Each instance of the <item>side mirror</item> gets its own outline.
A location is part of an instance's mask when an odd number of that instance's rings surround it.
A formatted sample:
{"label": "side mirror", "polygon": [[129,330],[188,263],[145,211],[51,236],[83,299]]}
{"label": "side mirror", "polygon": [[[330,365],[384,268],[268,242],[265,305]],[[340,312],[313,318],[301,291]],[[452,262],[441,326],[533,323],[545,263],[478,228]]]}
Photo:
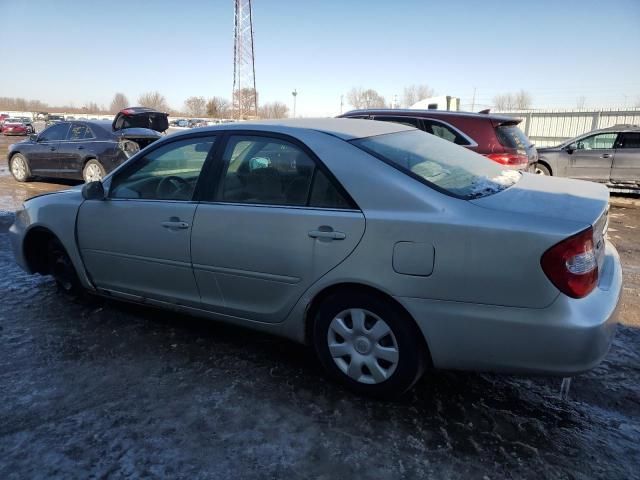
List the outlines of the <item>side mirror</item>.
{"label": "side mirror", "polygon": [[576,149],[577,151],[577,144],[575,143],[571,143],[565,147],[565,151],[566,150],[568,154],[572,154]]}
{"label": "side mirror", "polygon": [[32,141],[37,142],[38,138],[38,134],[34,133],[32,133],[29,135],[29,139]]}
{"label": "side mirror", "polygon": [[104,200],[106,196],[105,193],[104,187],[101,181],[95,181],[84,184],[82,188],[82,195],[85,200]]}

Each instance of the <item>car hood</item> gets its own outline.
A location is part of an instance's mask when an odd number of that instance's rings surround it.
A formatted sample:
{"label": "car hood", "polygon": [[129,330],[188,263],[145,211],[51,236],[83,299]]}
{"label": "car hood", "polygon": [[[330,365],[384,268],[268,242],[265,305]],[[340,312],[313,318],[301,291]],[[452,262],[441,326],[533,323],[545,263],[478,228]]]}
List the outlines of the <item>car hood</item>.
{"label": "car hood", "polygon": [[162,112],[156,111],[134,112],[133,110],[125,109],[116,114],[112,124],[112,127],[114,131],[133,128],[150,129],[159,132],[163,132],[167,130],[169,126],[168,121],[168,114]]}
{"label": "car hood", "polygon": [[512,186],[495,194],[470,201],[481,207],[521,214],[537,216],[582,223],[586,225],[593,225],[608,208],[609,192],[605,186],[596,183],[556,177],[552,177],[523,173],[521,179]]}

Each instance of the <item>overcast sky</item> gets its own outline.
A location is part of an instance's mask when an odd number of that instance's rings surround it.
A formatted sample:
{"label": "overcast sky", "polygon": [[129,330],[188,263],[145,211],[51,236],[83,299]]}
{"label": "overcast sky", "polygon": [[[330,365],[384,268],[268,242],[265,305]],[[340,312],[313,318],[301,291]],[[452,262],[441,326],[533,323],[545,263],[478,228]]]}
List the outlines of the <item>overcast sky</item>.
{"label": "overcast sky", "polygon": [[[262,102],[280,100],[292,106],[291,90],[298,89],[298,115],[337,115],[341,96],[354,86],[374,88],[391,101],[408,84],[426,83],[440,94],[462,97],[462,103],[470,103],[475,87],[477,106],[491,105],[495,94],[524,89],[532,94],[534,107],[575,107],[577,97],[585,96],[587,107],[622,106],[640,102],[640,0],[583,1],[563,0],[498,1],[360,0],[254,0],[254,20],[257,88]],[[78,106],[90,101],[108,105],[116,91],[125,93],[133,104],[140,93],[156,89],[166,96],[171,107],[181,109],[185,98],[192,95],[231,97],[233,74],[233,0],[143,1],[0,0],[0,96],[16,96]]]}

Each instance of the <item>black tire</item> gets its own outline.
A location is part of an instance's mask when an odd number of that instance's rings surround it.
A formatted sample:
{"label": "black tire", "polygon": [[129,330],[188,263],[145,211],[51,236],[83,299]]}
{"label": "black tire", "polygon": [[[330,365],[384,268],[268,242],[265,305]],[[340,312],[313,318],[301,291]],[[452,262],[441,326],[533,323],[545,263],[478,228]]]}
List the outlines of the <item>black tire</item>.
{"label": "black tire", "polygon": [[[314,319],[312,334],[313,345],[320,362],[330,377],[358,394],[380,398],[397,398],[409,390],[419,379],[428,363],[429,355],[418,328],[412,319],[399,307],[383,298],[364,292],[354,291],[350,294],[335,294],[325,299],[318,309]],[[376,381],[367,365],[356,362],[355,371],[360,371],[361,378],[356,380],[343,371],[347,363],[351,364],[356,357],[363,359],[359,354],[357,342],[361,340],[362,336],[355,336],[352,350],[355,356],[346,355],[335,361],[330,351],[330,335],[336,338],[335,333],[330,333],[330,327],[336,316],[351,309],[367,311],[364,323],[371,333],[381,318],[393,334],[371,342],[362,349],[366,352],[379,347],[397,346],[397,361],[394,368],[391,363],[376,358],[377,365],[390,372],[385,380],[374,383],[365,383],[367,379]],[[350,323],[347,313],[344,323]],[[355,324],[351,321],[353,331],[356,332]],[[367,354],[366,358],[371,362],[371,357]],[[383,366],[381,362],[389,363]],[[342,366],[338,367],[338,360]]]}
{"label": "black tire", "polygon": [[106,172],[102,164],[98,160],[94,159],[89,159],[91,160],[87,161],[83,169],[82,176],[83,174],[83,180],[87,183],[90,181],[94,181],[98,179],[91,177],[90,179],[89,176],[91,175],[97,170],[100,177],[99,180],[101,180],[103,179],[106,174]]}
{"label": "black tire", "polygon": [[15,180],[19,182],[25,182],[29,181],[32,177],[28,161],[22,154],[16,153],[18,154],[13,155],[9,161],[9,168]]}
{"label": "black tire", "polygon": [[85,291],[81,284],[72,262],[66,251],[58,239],[51,239],[48,245],[48,263],[49,271],[56,282],[58,289],[64,294],[70,298],[76,300],[84,297]]}
{"label": "black tire", "polygon": [[534,174],[546,176],[551,176],[551,172],[549,168],[545,165],[541,163],[535,163]]}

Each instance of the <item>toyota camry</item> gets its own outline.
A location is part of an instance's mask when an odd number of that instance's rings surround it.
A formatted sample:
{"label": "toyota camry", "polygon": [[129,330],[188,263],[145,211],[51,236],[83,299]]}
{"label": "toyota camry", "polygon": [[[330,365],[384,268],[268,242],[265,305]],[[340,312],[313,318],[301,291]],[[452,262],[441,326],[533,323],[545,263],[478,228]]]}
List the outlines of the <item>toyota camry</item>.
{"label": "toyota camry", "polygon": [[311,346],[328,375],[360,393],[383,397],[397,396],[410,389],[427,367],[572,376],[592,368],[605,357],[614,333],[622,281],[619,255],[607,239],[608,190],[595,183],[509,171],[476,153],[406,125],[351,119],[309,119],[233,124],[202,128],[164,137],[137,153],[101,181],[27,200],[9,230],[17,261],[27,272],[53,275],[61,291],[71,296],[93,294],[185,312],[277,334]]}

